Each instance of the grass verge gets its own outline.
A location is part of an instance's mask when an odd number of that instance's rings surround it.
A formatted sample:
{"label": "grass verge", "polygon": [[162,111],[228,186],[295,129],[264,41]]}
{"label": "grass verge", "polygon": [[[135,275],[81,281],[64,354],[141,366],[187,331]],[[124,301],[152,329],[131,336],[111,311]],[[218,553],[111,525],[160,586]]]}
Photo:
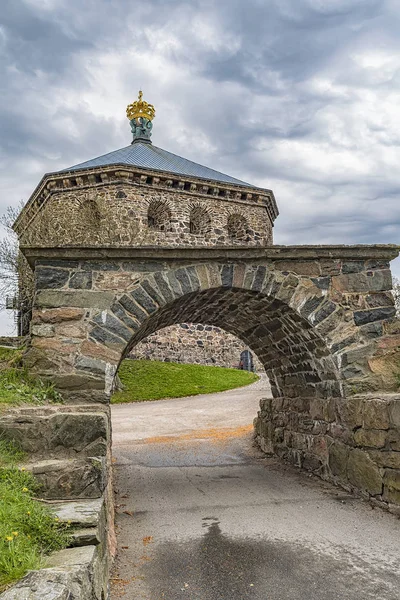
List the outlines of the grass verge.
{"label": "grass verge", "polygon": [[119,371],[119,376],[123,385],[123,390],[115,393],[112,398],[112,403],[136,402],[166,398],[182,397],[223,391],[247,385],[258,380],[258,375],[241,370],[210,366],[174,363],[170,362],[128,360],[122,362]]}
{"label": "grass verge", "polygon": [[0,440],[0,592],[13,582],[21,578],[28,570],[37,569],[45,565],[45,556],[52,551],[66,547],[68,543],[68,533],[66,524],[60,524],[48,508],[32,498],[38,490],[38,485],[33,476],[26,471],[18,468],[17,462],[23,459],[24,455],[13,443]]}
{"label": "grass verge", "polygon": [[61,402],[61,396],[50,383],[44,382],[29,375],[28,371],[20,367],[23,350],[19,349],[5,348],[0,347],[0,405],[16,405],[25,403],[30,404],[42,404],[46,402]]}

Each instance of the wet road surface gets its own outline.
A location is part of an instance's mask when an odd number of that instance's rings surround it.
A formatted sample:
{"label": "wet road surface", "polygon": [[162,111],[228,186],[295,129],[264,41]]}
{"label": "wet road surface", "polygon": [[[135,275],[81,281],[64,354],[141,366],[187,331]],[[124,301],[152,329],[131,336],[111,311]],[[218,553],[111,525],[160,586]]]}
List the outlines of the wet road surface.
{"label": "wet road surface", "polygon": [[342,491],[263,455],[253,446],[251,422],[256,413],[259,398],[267,395],[261,383],[239,390],[192,398],[113,406],[114,463],[117,510],[118,556],[112,578],[112,599],[141,600],[400,600],[400,520],[348,495]]}

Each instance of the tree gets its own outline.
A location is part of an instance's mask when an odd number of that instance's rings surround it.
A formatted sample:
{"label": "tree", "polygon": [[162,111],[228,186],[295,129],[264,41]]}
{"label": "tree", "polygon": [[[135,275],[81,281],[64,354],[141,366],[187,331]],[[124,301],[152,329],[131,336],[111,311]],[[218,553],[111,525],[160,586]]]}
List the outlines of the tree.
{"label": "tree", "polygon": [[400,317],[400,281],[397,277],[393,277],[392,292],[394,299],[397,316]]}
{"label": "tree", "polygon": [[8,207],[3,215],[0,216],[0,223],[3,227],[5,231],[5,235],[0,241],[0,310],[4,310],[9,304],[8,299],[11,299],[11,304],[18,312],[18,335],[25,334],[29,325],[30,315],[32,304],[32,293],[30,284],[21,285],[21,273],[25,272],[29,275],[25,279],[31,280],[30,270],[24,258],[19,251],[18,236],[11,227],[25,204],[21,201],[17,207]]}

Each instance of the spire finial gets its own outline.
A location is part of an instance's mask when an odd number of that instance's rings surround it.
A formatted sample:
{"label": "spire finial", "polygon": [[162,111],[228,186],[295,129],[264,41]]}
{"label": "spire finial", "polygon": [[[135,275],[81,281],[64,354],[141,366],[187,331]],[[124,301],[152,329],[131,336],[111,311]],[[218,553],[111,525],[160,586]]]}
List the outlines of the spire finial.
{"label": "spire finial", "polygon": [[148,103],[142,99],[144,93],[140,90],[138,94],[138,100],[133,103],[128,105],[126,110],[127,118],[129,119],[133,136],[132,144],[136,141],[143,141],[151,143],[150,139],[152,127],[152,121],[155,116],[155,109],[153,105]]}

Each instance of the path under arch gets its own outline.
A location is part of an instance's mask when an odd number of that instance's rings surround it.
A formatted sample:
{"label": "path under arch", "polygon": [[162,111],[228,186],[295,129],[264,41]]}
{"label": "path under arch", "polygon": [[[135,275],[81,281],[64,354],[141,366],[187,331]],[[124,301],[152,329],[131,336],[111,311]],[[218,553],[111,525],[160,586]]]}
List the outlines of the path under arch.
{"label": "path under arch", "polygon": [[400,524],[396,517],[377,510],[339,489],[320,482],[257,451],[252,443],[252,419],[260,399],[270,391],[258,382],[248,387],[221,393],[185,398],[112,406],[114,468],[117,493],[117,525],[119,552],[112,578],[112,600],[121,598],[147,600],[247,600],[340,600],[397,600],[400,583],[398,547]]}

